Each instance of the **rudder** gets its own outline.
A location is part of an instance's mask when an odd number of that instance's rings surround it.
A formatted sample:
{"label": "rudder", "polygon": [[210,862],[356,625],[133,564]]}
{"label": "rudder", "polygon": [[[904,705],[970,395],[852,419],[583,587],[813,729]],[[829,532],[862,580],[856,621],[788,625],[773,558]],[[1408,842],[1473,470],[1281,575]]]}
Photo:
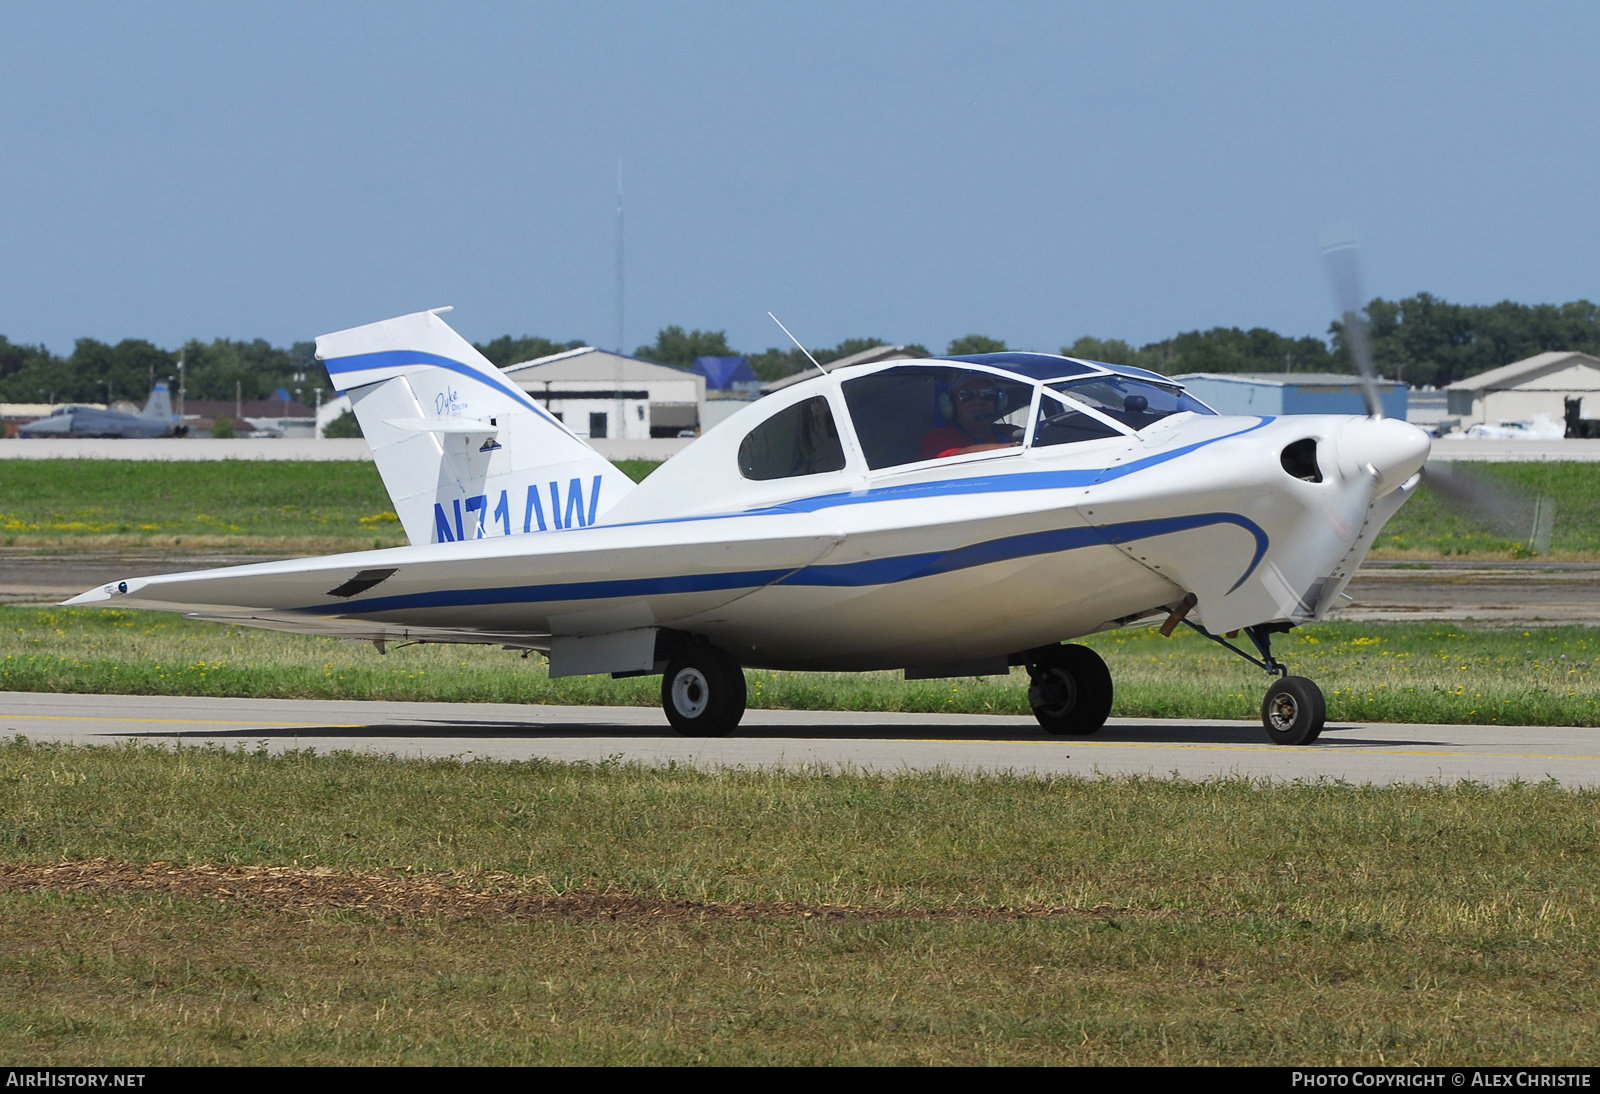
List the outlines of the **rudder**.
{"label": "rudder", "polygon": [[170,395],[167,385],[163,382],[157,382],[153,387],[146,404],[140,413],[139,417],[166,421],[170,421],[173,417]]}
{"label": "rudder", "polygon": [[347,394],[403,527],[413,545],[556,530],[593,525],[634,486],[630,479],[536,403],[431,310],[320,336],[316,348],[337,391]]}

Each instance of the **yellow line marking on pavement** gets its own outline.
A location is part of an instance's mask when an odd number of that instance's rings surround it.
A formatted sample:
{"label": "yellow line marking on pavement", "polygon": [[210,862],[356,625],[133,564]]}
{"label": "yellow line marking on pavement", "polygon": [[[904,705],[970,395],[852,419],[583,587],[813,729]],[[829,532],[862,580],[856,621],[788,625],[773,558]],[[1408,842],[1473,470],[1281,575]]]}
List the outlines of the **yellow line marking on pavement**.
{"label": "yellow line marking on pavement", "polygon": [[1495,752],[1357,748],[1337,746],[1321,749],[1280,745],[1216,744],[1150,742],[1075,741],[1043,741],[1013,740],[1002,742],[966,739],[930,738],[917,739],[919,743],[1034,744],[1058,747],[1091,747],[1100,748],[1214,750],[1271,752],[1292,755],[1365,754],[1461,757],[1468,758],[1541,758],[1567,760],[1600,760],[1600,755],[1499,753]]}
{"label": "yellow line marking on pavement", "polygon": [[[1051,747],[1089,747],[1100,748],[1210,750],[1270,752],[1293,755],[1353,754],[1431,756],[1463,758],[1526,758],[1600,761],[1600,755],[1568,754],[1539,754],[1401,749],[1377,749],[1334,746],[1330,749],[1297,749],[1292,746],[1272,745],[1089,741],[1079,739],[1048,741],[1018,739],[1006,741],[973,739],[923,738],[907,739],[908,743],[951,744],[1030,744]],[[297,722],[230,720],[195,720],[90,716],[0,715],[0,720],[46,720],[143,724],[255,726],[261,728],[312,726],[327,728],[366,728],[370,723]],[[814,740],[818,738],[795,738],[802,740]]]}
{"label": "yellow line marking on pavement", "polygon": [[367,723],[342,723],[251,720],[195,720],[123,717],[30,715],[0,714],[0,720],[52,720],[82,722],[143,723],[183,725],[238,725],[264,727],[276,727],[319,726],[329,728],[363,728]]}

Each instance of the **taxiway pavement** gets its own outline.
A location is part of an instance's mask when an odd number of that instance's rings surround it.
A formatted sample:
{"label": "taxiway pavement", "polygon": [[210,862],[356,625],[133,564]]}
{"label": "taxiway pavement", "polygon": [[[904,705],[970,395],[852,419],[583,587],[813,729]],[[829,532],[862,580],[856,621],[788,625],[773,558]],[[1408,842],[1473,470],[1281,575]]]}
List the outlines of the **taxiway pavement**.
{"label": "taxiway pavement", "polygon": [[778,711],[750,711],[736,737],[688,740],[671,734],[659,709],[640,708],[64,695],[0,692],[0,732],[34,740],[106,745],[130,742],[233,748],[344,750],[417,758],[436,757],[493,760],[609,761],[775,769],[848,768],[886,773],[933,770],[1205,778],[1235,776],[1275,780],[1342,780],[1357,784],[1541,781],[1551,778],[1569,787],[1600,787],[1600,730],[1577,728],[1367,724],[1335,723],[1310,747],[1273,746],[1256,722],[1114,718],[1098,735],[1086,738],[1047,738],[1029,717]]}

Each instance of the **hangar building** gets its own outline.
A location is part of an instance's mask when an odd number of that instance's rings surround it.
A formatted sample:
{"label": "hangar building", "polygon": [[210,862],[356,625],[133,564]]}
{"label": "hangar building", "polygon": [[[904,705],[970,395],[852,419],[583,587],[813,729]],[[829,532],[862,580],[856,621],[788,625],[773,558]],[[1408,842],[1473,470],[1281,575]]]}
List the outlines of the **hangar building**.
{"label": "hangar building", "polygon": [[581,437],[637,440],[654,437],[676,437],[685,431],[698,433],[706,419],[706,377],[686,370],[588,346],[533,360],[505,366],[504,373]]}
{"label": "hangar building", "polygon": [[[1350,374],[1312,373],[1257,374],[1217,374],[1199,373],[1174,377],[1199,399],[1222,414],[1290,415],[1295,414],[1366,414],[1366,407],[1360,378]],[[1407,415],[1408,389],[1405,384],[1380,379],[1376,386],[1385,416],[1405,421]]]}
{"label": "hangar building", "polygon": [[1582,417],[1600,417],[1600,363],[1600,359],[1580,352],[1548,351],[1450,384],[1445,389],[1450,417],[1458,417],[1463,428],[1476,424],[1489,424],[1530,419],[1542,413],[1558,424],[1563,421],[1566,397],[1582,399]]}
{"label": "hangar building", "polygon": [[[926,356],[900,345],[881,345],[866,349],[855,354],[828,362],[823,366],[827,370],[855,365],[870,364],[897,360],[918,359]],[[815,371],[808,363],[805,368],[788,376],[761,385],[760,392],[764,395],[779,391],[816,375]]]}

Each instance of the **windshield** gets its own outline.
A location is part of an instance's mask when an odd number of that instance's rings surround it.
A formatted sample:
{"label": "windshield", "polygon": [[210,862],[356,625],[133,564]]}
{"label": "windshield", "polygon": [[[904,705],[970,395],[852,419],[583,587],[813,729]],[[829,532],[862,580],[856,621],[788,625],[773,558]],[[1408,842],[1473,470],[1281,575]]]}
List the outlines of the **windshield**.
{"label": "windshield", "polygon": [[1078,402],[1047,395],[1041,398],[1039,415],[1031,443],[1035,448],[1122,436],[1118,429],[1086,413]]}
{"label": "windshield", "polygon": [[1123,376],[1102,376],[1089,379],[1052,384],[1051,388],[1072,400],[1100,411],[1107,416],[1136,430],[1141,429],[1172,414],[1187,412],[1213,414],[1212,410],[1177,387],[1147,382]]}

